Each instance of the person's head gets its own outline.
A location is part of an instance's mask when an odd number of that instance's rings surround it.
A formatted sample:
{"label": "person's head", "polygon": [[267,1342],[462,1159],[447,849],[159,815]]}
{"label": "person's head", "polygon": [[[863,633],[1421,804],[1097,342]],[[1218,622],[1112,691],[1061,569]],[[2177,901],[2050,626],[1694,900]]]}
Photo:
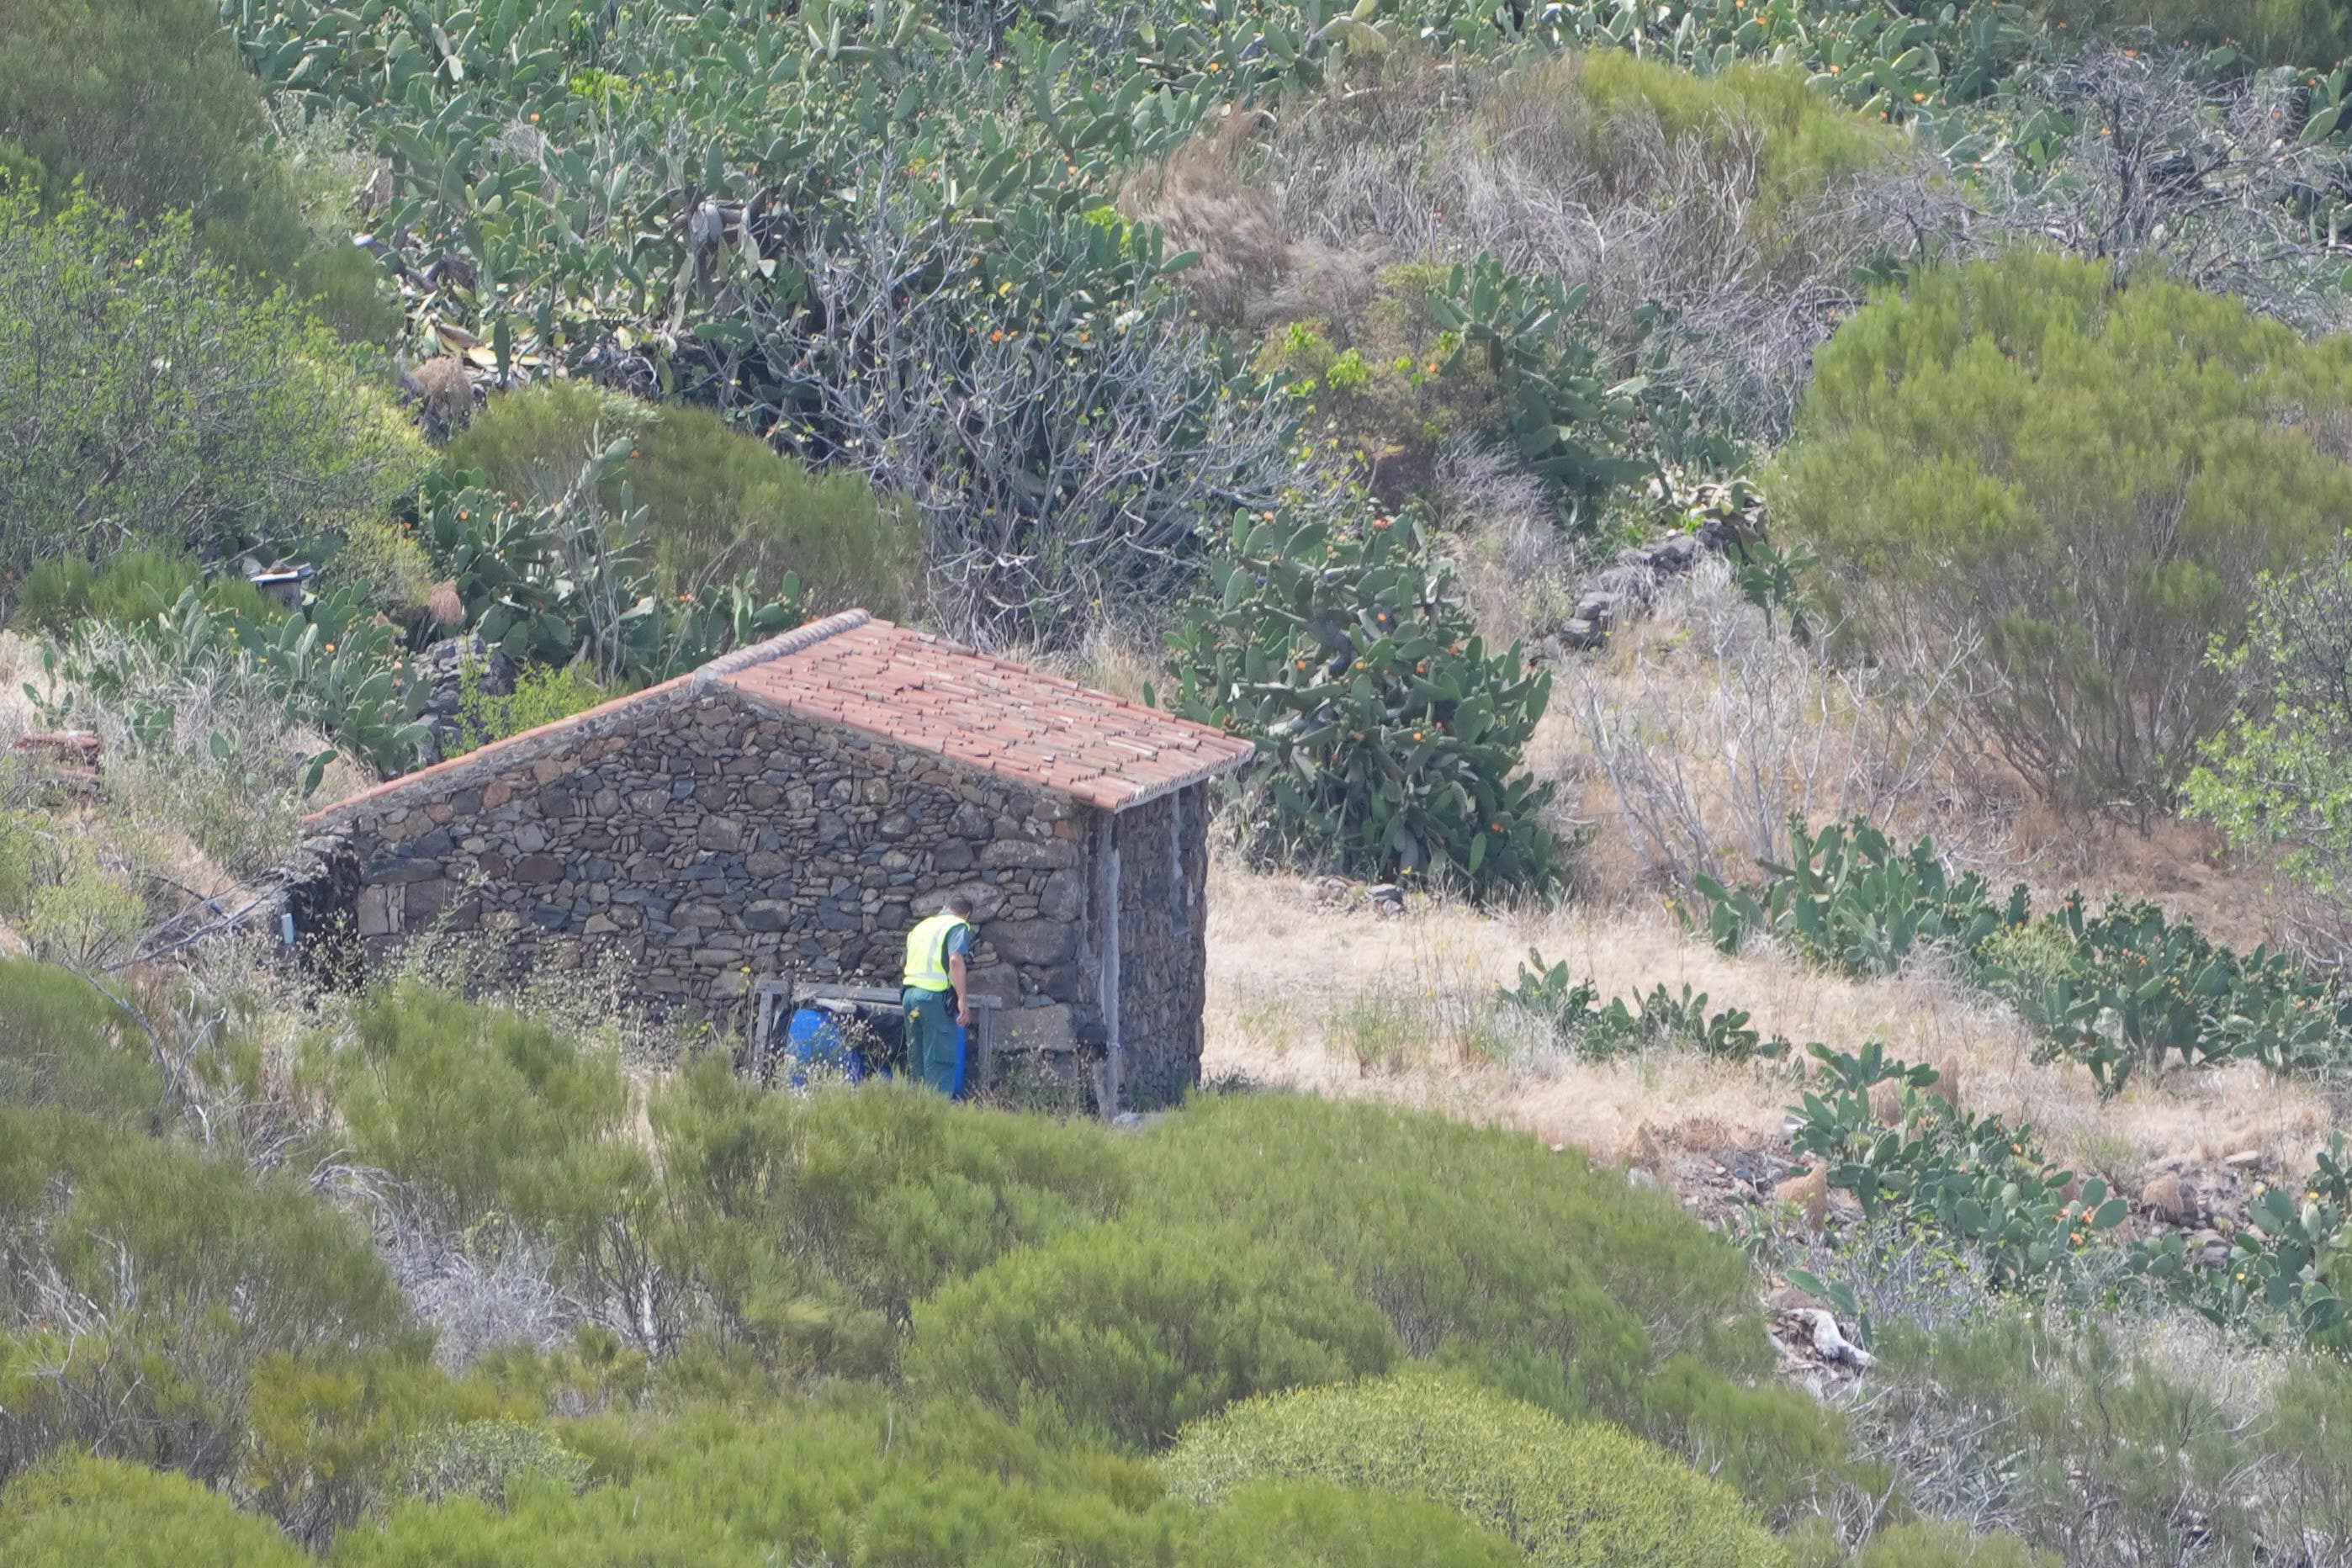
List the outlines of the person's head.
{"label": "person's head", "polygon": [[942,907],[946,912],[959,919],[969,921],[972,917],[974,907],[971,898],[961,893],[949,895]]}

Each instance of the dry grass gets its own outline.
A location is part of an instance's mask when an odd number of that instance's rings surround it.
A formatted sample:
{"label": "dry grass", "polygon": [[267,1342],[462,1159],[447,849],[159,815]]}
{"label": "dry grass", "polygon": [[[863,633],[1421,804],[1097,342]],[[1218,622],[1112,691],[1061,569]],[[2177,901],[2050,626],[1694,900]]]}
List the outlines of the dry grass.
{"label": "dry grass", "polygon": [[[297,864],[298,818],[303,807],[293,781],[304,760],[326,746],[318,733],[286,724],[274,697],[215,670],[181,680],[163,666],[133,666],[158,679],[141,696],[169,707],[173,721],[166,734],[142,744],[122,702],[58,690],[35,644],[15,634],[0,633],[0,804],[36,803],[40,811],[37,905],[53,884],[102,885],[119,895],[121,937],[186,958],[180,941],[239,911],[251,912],[264,890]],[[101,778],[93,792],[61,795],[12,750],[16,739],[49,724],[41,704],[74,695],[67,722],[98,735]],[[350,760],[338,757],[325,771],[321,799],[353,792],[368,779]],[[11,945],[42,923],[37,910],[23,931],[0,933],[0,945]],[[226,758],[217,752],[218,736],[233,743]],[[108,963],[129,956],[109,949]]]}
{"label": "dry grass", "polygon": [[1711,563],[1661,593],[1652,616],[1626,626],[1603,653],[1577,659],[1558,674],[1553,705],[1527,750],[1528,770],[1557,784],[1563,810],[1593,830],[1576,870],[1580,898],[1608,907],[1654,900],[1699,869],[1736,881],[1752,876],[1755,858],[1786,853],[1785,819],[1793,812],[1817,826],[1860,813],[1904,840],[1928,834],[1948,858],[2003,889],[2021,880],[2042,909],[2079,889],[2093,905],[2147,899],[2242,950],[2289,935],[2296,912],[2271,869],[2230,855],[2218,833],[2204,824],[2160,818],[2146,831],[2107,819],[2056,813],[2038,804],[2023,779],[1969,745],[1951,715],[1970,695],[1957,680],[1930,694],[1893,685],[1869,670],[1840,668],[1771,633],[1718,563]]}
{"label": "dry grass", "polygon": [[1171,251],[1195,250],[1199,258],[1182,282],[1203,317],[1228,323],[1238,322],[1250,298],[1269,289],[1293,268],[1294,257],[1283,231],[1274,194],[1243,178],[1242,160],[1259,125],[1256,117],[1245,111],[1229,112],[1215,132],[1197,139],[1130,178],[1118,195],[1118,206],[1133,220],[1159,226]]}
{"label": "dry grass", "polygon": [[1926,964],[1884,982],[1846,982],[1769,952],[1728,957],[1687,938],[1660,908],[1480,910],[1432,900],[1394,920],[1322,902],[1307,879],[1255,874],[1226,859],[1212,870],[1206,1074],[1331,1094],[1397,1100],[1507,1125],[1619,1162],[1639,1158],[1646,1135],[1757,1145],[1777,1142],[1799,1082],[1791,1063],[1727,1064],[1673,1050],[1598,1064],[1555,1058],[1513,1069],[1509,1021],[1486,1006],[1532,944],[1613,994],[1689,984],[1720,1007],[1747,1008],[1763,1032],[1852,1049],[1875,1038],[1902,1057],[1956,1068],[1965,1104],[2041,1128],[2053,1158],[2129,1184],[2168,1157],[2210,1163],[2249,1149],[2299,1171],[2332,1122],[2326,1097],[2308,1085],[2273,1079],[2253,1066],[2138,1080],[2117,1100],[2101,1102],[2082,1068],[2033,1062],[2031,1039],[2009,1011]]}

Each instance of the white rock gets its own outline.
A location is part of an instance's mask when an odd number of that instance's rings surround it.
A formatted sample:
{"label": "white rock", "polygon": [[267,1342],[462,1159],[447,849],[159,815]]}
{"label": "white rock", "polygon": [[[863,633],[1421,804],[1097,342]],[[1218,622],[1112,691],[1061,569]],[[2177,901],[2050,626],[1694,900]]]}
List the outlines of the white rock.
{"label": "white rock", "polygon": [[1832,1313],[1819,1309],[1803,1309],[1795,1315],[1809,1324],[1814,1348],[1825,1360],[1848,1363],[1860,1368],[1867,1368],[1874,1364],[1875,1358],[1861,1347],[1844,1339]]}

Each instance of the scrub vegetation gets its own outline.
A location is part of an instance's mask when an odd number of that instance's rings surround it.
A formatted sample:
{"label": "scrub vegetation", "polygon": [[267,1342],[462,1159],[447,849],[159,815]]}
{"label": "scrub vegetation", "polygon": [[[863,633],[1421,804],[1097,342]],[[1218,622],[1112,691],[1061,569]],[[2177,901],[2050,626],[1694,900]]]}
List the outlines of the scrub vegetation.
{"label": "scrub vegetation", "polygon": [[[0,1558],[11,1563],[1605,1564],[2313,1565],[2352,1556],[2339,1432],[2352,1418],[2352,20],[2336,0],[1962,0],[1923,9],[1800,0],[1223,0],[1211,7],[566,0],[0,0]],[[901,1083],[767,1089],[739,1077],[720,1033],[562,975],[504,983],[484,937],[435,935],[357,990],[291,970],[269,942],[312,808],[854,605],[1056,669],[1257,742],[1216,803],[1205,1089],[1148,1125],[1098,1125],[1034,1067],[959,1105]]]}

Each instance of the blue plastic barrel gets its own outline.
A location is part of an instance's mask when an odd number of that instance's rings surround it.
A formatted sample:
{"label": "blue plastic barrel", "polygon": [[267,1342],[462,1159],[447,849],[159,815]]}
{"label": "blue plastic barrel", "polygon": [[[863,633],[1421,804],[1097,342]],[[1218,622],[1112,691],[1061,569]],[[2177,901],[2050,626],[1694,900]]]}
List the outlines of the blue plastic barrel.
{"label": "blue plastic barrel", "polygon": [[795,1010],[787,1027],[787,1049],[793,1063],[789,1081],[795,1087],[804,1087],[813,1068],[840,1076],[852,1082],[862,1081],[869,1069],[863,1054],[851,1046],[835,1015],[811,1005]]}

